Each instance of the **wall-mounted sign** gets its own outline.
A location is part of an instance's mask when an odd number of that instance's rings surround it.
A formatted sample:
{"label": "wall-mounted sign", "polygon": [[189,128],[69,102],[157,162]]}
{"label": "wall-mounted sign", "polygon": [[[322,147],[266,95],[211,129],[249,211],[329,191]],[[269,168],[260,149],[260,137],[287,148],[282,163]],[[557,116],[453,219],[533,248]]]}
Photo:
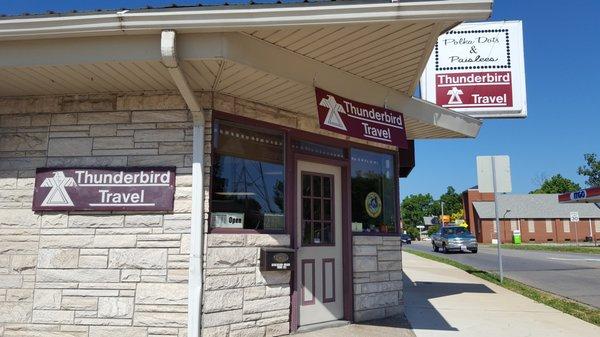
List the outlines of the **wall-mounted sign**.
{"label": "wall-mounted sign", "polygon": [[527,113],[522,29],[521,21],[503,22],[464,23],[440,36],[421,78],[421,97],[440,106],[468,114],[473,117],[486,118],[511,117],[526,117]]}
{"label": "wall-mounted sign", "polygon": [[175,184],[175,167],[146,167],[144,168],[38,168],[36,174],[32,210],[37,211],[172,211],[173,207]]}
{"label": "wall-mounted sign", "polygon": [[245,215],[244,213],[224,212],[211,212],[211,227],[218,228],[243,228]]}
{"label": "wall-mounted sign", "polygon": [[[566,193],[559,195],[558,199],[560,203],[566,203],[564,202],[571,203],[571,202],[578,203],[600,203],[600,187],[595,187],[581,190],[574,192]],[[600,207],[600,205],[597,206]]]}
{"label": "wall-mounted sign", "polygon": [[322,129],[362,139],[396,146],[403,149],[408,147],[403,115],[399,112],[354,101],[337,95],[319,88],[315,88],[317,106],[319,122]]}
{"label": "wall-mounted sign", "polygon": [[267,271],[282,271],[291,270],[293,266],[294,260],[294,250],[289,248],[281,248],[277,247],[271,248],[262,247],[261,250],[260,266],[260,270]]}

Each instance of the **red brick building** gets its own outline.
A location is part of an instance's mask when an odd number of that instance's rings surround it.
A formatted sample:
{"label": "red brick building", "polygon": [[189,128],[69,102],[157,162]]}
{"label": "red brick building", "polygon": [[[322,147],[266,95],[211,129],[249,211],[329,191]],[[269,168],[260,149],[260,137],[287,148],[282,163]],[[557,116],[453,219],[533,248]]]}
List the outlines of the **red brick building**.
{"label": "red brick building", "polygon": [[[559,204],[557,194],[527,194],[523,195],[511,194],[504,194],[499,197],[498,206],[502,242],[511,242],[513,230],[520,229],[523,243],[571,242],[584,241],[588,236],[600,241],[600,208],[594,204]],[[465,218],[471,231],[480,243],[491,243],[496,236],[494,197],[493,193],[480,193],[475,187],[463,192],[463,204],[465,211]],[[578,212],[580,221],[576,222],[570,222],[570,212]]]}

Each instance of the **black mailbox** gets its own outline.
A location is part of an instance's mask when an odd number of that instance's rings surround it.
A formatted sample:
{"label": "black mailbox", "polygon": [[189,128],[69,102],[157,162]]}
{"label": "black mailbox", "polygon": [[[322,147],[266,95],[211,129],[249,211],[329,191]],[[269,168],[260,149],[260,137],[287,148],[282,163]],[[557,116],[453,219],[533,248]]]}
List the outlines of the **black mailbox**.
{"label": "black mailbox", "polygon": [[290,248],[282,248],[268,247],[270,248],[263,247],[261,250],[261,259],[260,270],[267,271],[281,271],[292,270],[294,263],[294,250]]}

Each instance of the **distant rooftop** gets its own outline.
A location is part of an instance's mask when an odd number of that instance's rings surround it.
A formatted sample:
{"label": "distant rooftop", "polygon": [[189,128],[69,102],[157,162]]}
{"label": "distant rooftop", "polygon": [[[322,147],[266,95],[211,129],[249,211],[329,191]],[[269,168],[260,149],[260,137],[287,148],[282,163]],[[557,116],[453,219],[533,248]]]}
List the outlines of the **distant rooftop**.
{"label": "distant rooftop", "polygon": [[[558,194],[526,194],[522,195],[512,194],[500,195],[498,205],[500,218],[505,219],[541,219],[552,218],[569,219],[571,212],[578,212],[580,218],[600,218],[600,208],[593,203],[569,204],[562,204],[558,202]],[[494,202],[473,202],[474,208],[481,219],[489,219],[495,217],[494,206]],[[506,210],[510,210],[505,216]]]}

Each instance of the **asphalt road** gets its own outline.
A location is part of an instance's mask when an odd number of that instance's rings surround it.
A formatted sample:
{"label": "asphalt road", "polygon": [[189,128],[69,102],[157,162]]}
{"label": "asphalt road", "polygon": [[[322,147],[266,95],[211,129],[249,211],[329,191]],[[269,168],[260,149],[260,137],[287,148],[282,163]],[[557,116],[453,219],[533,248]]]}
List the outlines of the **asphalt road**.
{"label": "asphalt road", "polygon": [[[542,290],[575,300],[595,307],[600,309],[600,255],[547,252],[519,250],[502,249],[503,267],[505,276]],[[439,255],[482,270],[498,272],[497,252],[496,248],[480,246],[478,253],[453,253],[449,254],[433,253],[431,242],[415,242],[411,245],[406,247]]]}

